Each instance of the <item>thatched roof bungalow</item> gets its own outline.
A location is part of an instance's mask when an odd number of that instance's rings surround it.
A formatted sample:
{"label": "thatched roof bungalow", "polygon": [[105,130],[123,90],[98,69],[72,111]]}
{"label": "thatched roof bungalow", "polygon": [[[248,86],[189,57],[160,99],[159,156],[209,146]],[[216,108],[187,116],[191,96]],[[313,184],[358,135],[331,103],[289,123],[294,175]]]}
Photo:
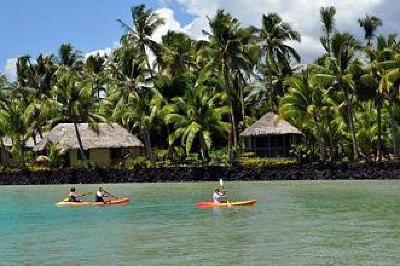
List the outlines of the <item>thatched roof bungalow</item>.
{"label": "thatched roof bungalow", "polygon": [[[130,133],[123,127],[115,123],[111,124],[105,123],[98,123],[98,132],[94,131],[87,123],[79,123],[78,127],[86,157],[88,158],[91,164],[101,167],[106,167],[110,166],[114,163],[120,161],[129,154],[142,154],[144,145],[137,137]],[[77,166],[81,165],[81,155],[79,151],[79,143],[76,136],[75,128],[73,123],[60,123],[47,133],[45,137],[34,147],[34,151],[40,152],[45,150],[50,143],[54,143],[61,149],[66,150],[66,157],[67,165],[73,166]]]}
{"label": "thatched roof bungalow", "polygon": [[[15,162],[13,156],[12,158],[11,149],[13,144],[13,140],[8,137],[4,137],[0,139],[2,144],[0,148],[0,161],[1,165],[9,166],[13,166],[17,165],[17,162]],[[42,139],[38,133],[35,138],[35,139],[31,137],[26,140],[25,141],[24,146],[24,150],[29,151],[33,150],[34,146]]]}
{"label": "thatched roof bungalow", "polygon": [[300,131],[285,120],[279,119],[277,115],[271,112],[268,112],[259,120],[244,130],[241,136],[244,139],[246,151],[255,153],[256,155],[260,155],[272,157],[282,156],[284,157],[289,155],[290,146],[295,143],[302,135]]}

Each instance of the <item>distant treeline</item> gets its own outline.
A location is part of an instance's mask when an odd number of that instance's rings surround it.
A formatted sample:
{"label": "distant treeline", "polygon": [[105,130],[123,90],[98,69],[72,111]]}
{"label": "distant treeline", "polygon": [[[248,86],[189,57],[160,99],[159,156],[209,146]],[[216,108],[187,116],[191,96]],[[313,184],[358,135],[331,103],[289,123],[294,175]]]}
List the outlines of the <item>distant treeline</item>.
{"label": "distant treeline", "polygon": [[261,16],[261,27],[246,27],[224,10],[220,10],[209,18],[209,31],[204,31],[204,40],[194,40],[182,33],[169,31],[159,44],[152,40],[152,34],[165,22],[155,12],[142,5],[131,8],[132,21],[116,20],[122,28],[121,44],[109,55],[92,55],[86,58],[70,44],[61,44],[57,55],[41,55],[33,61],[28,54],[17,59],[17,81],[9,82],[3,75],[0,79],[0,135],[12,139],[11,154],[22,167],[32,159],[26,156],[24,144],[27,139],[41,134],[60,122],[87,122],[94,126],[100,121],[117,122],[139,136],[145,144],[148,160],[155,164],[155,149],[168,150],[168,156],[181,158],[194,153],[201,160],[208,161],[210,150],[228,148],[230,159],[235,160],[242,145],[239,136],[242,131],[267,111],[272,111],[304,132],[304,143],[299,147],[293,147],[293,152],[301,153],[310,160],[335,161],[364,161],[396,159],[399,153],[400,130],[398,125],[400,121],[400,44],[396,35],[383,36],[376,34],[383,24],[379,18],[369,15],[356,21],[365,32],[365,40],[358,40],[353,34],[341,31],[335,27],[335,7],[321,7],[321,43],[326,51],[311,64],[300,67],[301,57],[291,44],[301,41],[301,34],[274,12]]}

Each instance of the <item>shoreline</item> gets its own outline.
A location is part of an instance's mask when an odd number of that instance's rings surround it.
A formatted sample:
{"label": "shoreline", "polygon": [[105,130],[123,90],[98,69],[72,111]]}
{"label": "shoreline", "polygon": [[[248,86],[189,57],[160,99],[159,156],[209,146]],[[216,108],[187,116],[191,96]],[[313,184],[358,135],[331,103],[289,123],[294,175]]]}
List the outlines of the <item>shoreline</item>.
{"label": "shoreline", "polygon": [[215,181],[221,178],[227,181],[272,181],[295,180],[383,180],[388,179],[395,180],[400,179],[400,162],[383,162],[377,163],[339,163],[335,164],[319,163],[296,164],[284,165],[272,165],[268,166],[247,168],[243,167],[180,167],[158,168],[129,169],[119,168],[66,169],[40,170],[33,171],[27,170],[10,169],[0,171],[0,185],[40,185],[63,184],[96,184],[119,183],[158,183]]}

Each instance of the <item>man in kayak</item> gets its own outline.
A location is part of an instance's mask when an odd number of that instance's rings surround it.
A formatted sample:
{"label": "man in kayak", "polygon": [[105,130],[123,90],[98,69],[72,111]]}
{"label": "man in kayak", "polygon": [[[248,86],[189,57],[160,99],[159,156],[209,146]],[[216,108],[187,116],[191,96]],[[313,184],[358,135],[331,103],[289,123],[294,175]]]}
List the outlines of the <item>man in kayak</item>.
{"label": "man in kayak", "polygon": [[219,188],[216,188],[214,191],[213,195],[213,199],[214,203],[226,203],[227,201],[227,196],[228,196],[226,192],[227,191],[223,191]]}
{"label": "man in kayak", "polygon": [[80,202],[82,201],[77,198],[80,198],[86,195],[83,195],[85,194],[79,195],[77,194],[76,191],[75,187],[71,187],[70,192],[68,196],[68,201],[71,202]]}
{"label": "man in kayak", "polygon": [[[97,192],[96,193],[95,202],[106,202],[104,198],[107,197],[113,196],[108,192],[103,190],[105,189],[101,188],[103,187],[99,187]],[[109,199],[108,201],[110,201]]]}

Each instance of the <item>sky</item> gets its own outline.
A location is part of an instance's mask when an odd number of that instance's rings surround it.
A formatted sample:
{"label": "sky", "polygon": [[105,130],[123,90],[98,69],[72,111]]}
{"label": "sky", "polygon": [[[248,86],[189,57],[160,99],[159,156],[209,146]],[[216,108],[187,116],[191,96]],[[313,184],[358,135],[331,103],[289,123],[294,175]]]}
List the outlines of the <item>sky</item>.
{"label": "sky", "polygon": [[276,12],[302,34],[302,42],[294,45],[301,55],[304,63],[310,62],[322,52],[322,47],[318,41],[321,34],[321,25],[319,21],[319,7],[333,5],[337,7],[337,26],[338,30],[355,34],[362,40],[364,35],[357,23],[357,19],[363,17],[367,14],[379,16],[383,21],[384,27],[379,31],[384,34],[391,33],[399,33],[400,27],[400,21],[398,13],[400,9],[400,1],[396,0],[140,0],[70,0],[66,1],[44,0],[2,0],[0,6],[0,73],[5,73],[11,80],[15,78],[15,62],[17,57],[28,54],[34,59],[41,53],[47,54],[56,52],[61,43],[68,42],[81,51],[85,55],[95,52],[108,53],[116,46],[123,32],[115,19],[119,18],[130,23],[130,7],[136,5],[143,4],[155,11],[165,19],[165,25],[158,30],[153,37],[157,41],[169,30],[184,32],[196,39],[204,38],[201,31],[208,28],[208,22],[207,17],[212,17],[217,9],[224,9],[240,20],[243,26],[255,25],[260,26],[262,13]]}

